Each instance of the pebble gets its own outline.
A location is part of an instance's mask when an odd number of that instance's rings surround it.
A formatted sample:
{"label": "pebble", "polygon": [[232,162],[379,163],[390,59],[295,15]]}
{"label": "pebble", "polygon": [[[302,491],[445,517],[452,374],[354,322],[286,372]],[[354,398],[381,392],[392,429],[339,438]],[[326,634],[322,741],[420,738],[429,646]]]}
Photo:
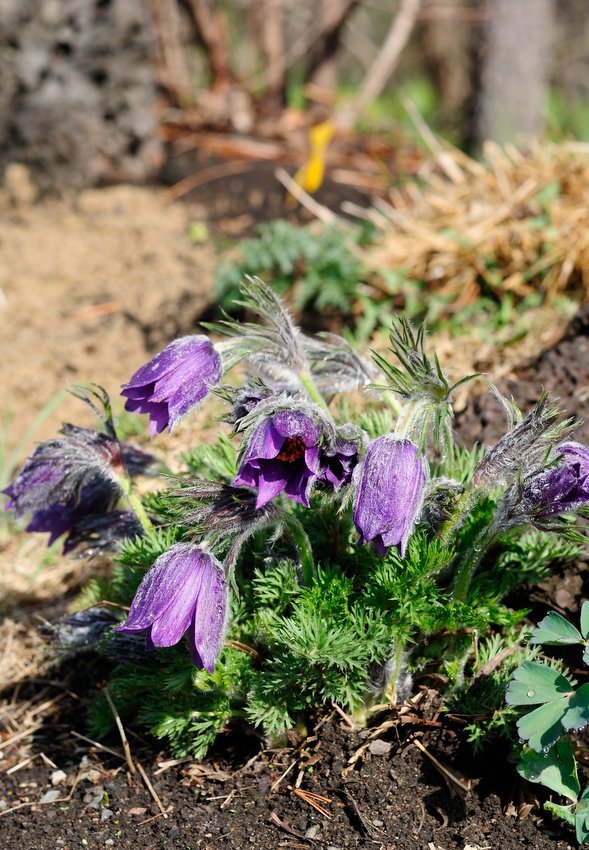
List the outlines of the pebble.
{"label": "pebble", "polygon": [[304,834],[305,838],[313,840],[317,837],[320,830],[319,825],[314,824],[307,829]]}
{"label": "pebble", "polygon": [[53,802],[57,800],[61,795],[61,791],[57,789],[48,789],[42,796],[39,801],[39,802],[44,804]]}
{"label": "pebble", "polygon": [[103,808],[101,811],[100,818],[101,822],[105,822],[109,820],[109,819],[113,817],[114,813],[111,809],[107,808]]}
{"label": "pebble", "polygon": [[109,838],[105,840],[105,846],[110,846],[114,845],[114,840],[111,838]]}
{"label": "pebble", "polygon": [[382,739],[378,739],[371,742],[369,746],[369,750],[371,754],[376,755],[385,755],[389,753],[392,747],[391,742],[383,741]]}
{"label": "pebble", "polygon": [[376,819],[372,821],[372,823],[375,827],[379,828],[383,826],[384,826],[384,822],[382,820]]}
{"label": "pebble", "polygon": [[65,781],[67,777],[66,773],[62,770],[59,769],[52,772],[50,777],[51,785],[56,786]]}

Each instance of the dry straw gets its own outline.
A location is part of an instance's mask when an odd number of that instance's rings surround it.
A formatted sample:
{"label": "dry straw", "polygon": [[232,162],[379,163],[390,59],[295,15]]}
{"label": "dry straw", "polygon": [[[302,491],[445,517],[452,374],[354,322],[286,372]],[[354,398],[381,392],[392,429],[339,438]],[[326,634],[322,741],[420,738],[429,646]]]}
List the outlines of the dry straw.
{"label": "dry straw", "polygon": [[485,144],[483,162],[478,162],[457,150],[444,148],[432,137],[433,156],[422,168],[417,180],[391,192],[388,202],[379,202],[371,214],[384,231],[384,238],[364,256],[370,265],[407,270],[411,277],[424,281],[428,289],[449,298],[455,310],[472,303],[483,294],[511,292],[517,300],[540,290],[548,303],[563,292],[585,300],[589,294],[589,144],[567,142],[548,146],[534,146],[523,152],[509,145],[504,150],[492,143]]}

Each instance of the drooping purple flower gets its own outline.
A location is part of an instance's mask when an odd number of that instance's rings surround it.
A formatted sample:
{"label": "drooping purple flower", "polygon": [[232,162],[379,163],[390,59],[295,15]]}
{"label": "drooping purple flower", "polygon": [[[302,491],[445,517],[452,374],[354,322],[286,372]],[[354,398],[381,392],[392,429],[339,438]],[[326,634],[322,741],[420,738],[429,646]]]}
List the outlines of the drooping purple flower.
{"label": "drooping purple flower", "polygon": [[337,490],[340,486],[351,483],[352,474],[358,462],[359,456],[357,443],[349,440],[338,438],[334,446],[325,450],[321,453],[322,471],[319,477],[322,481],[332,486]]}
{"label": "drooping purple flower", "polygon": [[147,630],[146,645],[148,649],[176,645],[187,632],[189,649],[195,666],[213,672],[216,660],[222,648],[225,634],[228,608],[228,592],[222,566],[215,558],[194,544],[180,543],[173,546],[157,559],[140,584],[130,609],[127,621],[114,630],[119,633],[128,635]]}
{"label": "drooping purple flower", "polygon": [[47,507],[34,512],[26,530],[30,532],[49,532],[50,536],[48,542],[49,546],[65,533],[70,534],[64,544],[64,555],[74,547],[68,544],[69,538],[77,527],[87,519],[97,515],[103,515],[111,510],[118,499],[118,493],[114,492],[107,482],[99,478],[95,478],[82,488],[78,498],[73,497],[65,503],[54,502]]}
{"label": "drooping purple flower", "polygon": [[10,498],[4,509],[14,511],[17,517],[33,514],[27,531],[48,531],[51,536],[51,542],[74,526],[83,517],[93,513],[101,513],[112,508],[122,493],[117,475],[124,468],[119,442],[97,431],[67,424],[62,427],[63,437],[40,443],[29,458],[11,485],[3,491]]}
{"label": "drooping purple flower", "polygon": [[137,370],[129,382],[123,386],[121,394],[127,398],[125,408],[129,411],[150,414],[150,432],[152,436],[163,431],[168,426],[172,432],[179,419],[206,396],[210,388],[219,382],[222,370],[220,357],[208,338],[203,335],[192,335],[175,340],[154,358]]}
{"label": "drooping purple flower", "polygon": [[260,508],[283,491],[290,498],[308,507],[311,489],[321,472],[320,449],[319,444],[322,432],[321,426],[309,416],[297,410],[280,410],[260,423],[253,434],[233,485],[257,488],[256,508]]}
{"label": "drooping purple flower", "polygon": [[380,554],[384,555],[389,547],[396,546],[401,556],[404,556],[407,544],[421,509],[426,479],[425,463],[416,446],[408,440],[386,436],[375,439],[370,445],[360,471],[353,512],[353,519],[363,543],[372,541]]}
{"label": "drooping purple flower", "polygon": [[529,477],[524,483],[522,502],[526,509],[537,518],[546,517],[570,511],[589,502],[589,448],[574,442],[561,444],[557,450],[560,456],[558,464],[544,472]]}

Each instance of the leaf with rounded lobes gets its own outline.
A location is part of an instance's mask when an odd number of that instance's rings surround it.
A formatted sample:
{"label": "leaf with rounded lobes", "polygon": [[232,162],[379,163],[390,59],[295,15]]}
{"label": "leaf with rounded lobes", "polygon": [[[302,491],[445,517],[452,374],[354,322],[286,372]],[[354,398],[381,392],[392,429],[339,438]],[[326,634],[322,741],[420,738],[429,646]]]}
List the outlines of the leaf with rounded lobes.
{"label": "leaf with rounded lobes", "polygon": [[570,699],[568,708],[562,722],[563,727],[568,730],[578,730],[589,724],[589,683],[581,686]]}
{"label": "leaf with rounded lobes", "polygon": [[506,701],[508,705],[535,705],[551,701],[573,693],[573,688],[570,682],[559,672],[543,664],[526,660],[521,666],[514,671],[513,678],[509,683],[506,693]]}
{"label": "leaf with rounded lobes", "polygon": [[589,788],[586,788],[581,796],[579,801],[574,808],[575,824],[576,836],[579,843],[582,844],[589,842]]}
{"label": "leaf with rounded lobes", "polygon": [[580,621],[581,631],[583,638],[588,639],[589,637],[589,601],[585,601],[581,609]]}
{"label": "leaf with rounded lobes", "polygon": [[524,750],[521,760],[517,767],[518,773],[528,781],[540,783],[551,790],[569,799],[573,802],[577,801],[580,789],[573,747],[569,740],[564,739],[557,742],[555,747],[551,748],[547,755],[528,749]]}
{"label": "leaf with rounded lobes", "polygon": [[535,644],[560,645],[571,645],[583,643],[583,638],[578,629],[562,616],[553,610],[541,620],[535,630],[534,629],[530,643]]}
{"label": "leaf with rounded lobes", "polygon": [[520,738],[528,742],[529,747],[539,753],[547,750],[555,744],[562,732],[562,719],[568,706],[568,698],[564,697],[547,703],[520,718],[517,723],[517,727]]}

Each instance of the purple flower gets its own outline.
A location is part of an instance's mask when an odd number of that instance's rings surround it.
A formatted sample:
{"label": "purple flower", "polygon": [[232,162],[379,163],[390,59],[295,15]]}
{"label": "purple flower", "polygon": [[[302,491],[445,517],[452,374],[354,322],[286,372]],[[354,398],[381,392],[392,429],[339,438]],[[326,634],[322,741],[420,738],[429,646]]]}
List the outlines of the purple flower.
{"label": "purple flower", "polygon": [[280,410],[261,423],[254,432],[233,485],[254,487],[258,490],[256,508],[260,508],[283,491],[290,498],[308,507],[311,489],[321,472],[319,441],[322,433],[321,425],[304,413],[292,410]]}
{"label": "purple flower", "polygon": [[407,544],[421,509],[426,478],[425,464],[415,445],[407,440],[384,436],[376,439],[370,444],[360,472],[353,512],[354,523],[360,534],[362,543],[372,541],[380,554],[384,555],[388,547],[397,546],[400,555],[404,556]]}
{"label": "purple flower", "polygon": [[228,591],[221,563],[194,544],[180,543],[173,546],[157,559],[140,584],[130,609],[127,621],[114,630],[119,633],[130,635],[147,629],[146,648],[167,647],[177,644],[187,631],[189,649],[195,666],[206,669],[212,673],[224,641],[228,606]]}
{"label": "purple flower", "polygon": [[320,480],[332,486],[337,490],[340,486],[351,483],[352,477],[352,473],[358,462],[358,446],[355,442],[338,438],[334,447],[327,449],[321,454],[322,468]]}
{"label": "purple flower", "polygon": [[209,388],[219,382],[222,370],[220,357],[208,338],[202,335],[193,335],[177,339],[135,373],[129,382],[123,386],[121,394],[127,398],[125,407],[128,411],[150,414],[150,432],[152,436],[163,431],[168,426],[172,432],[179,419],[207,395]]}
{"label": "purple flower", "polygon": [[42,442],[37,447],[11,485],[3,491],[10,498],[4,509],[14,511],[17,517],[33,514],[27,531],[46,531],[50,533],[50,543],[72,528],[85,516],[110,510],[121,495],[121,489],[117,473],[123,469],[123,460],[119,443],[103,433],[66,424],[62,429],[63,437]]}
{"label": "purple flower", "polygon": [[558,465],[542,473],[532,476],[526,480],[521,500],[528,510],[531,510],[536,518],[546,517],[572,510],[589,502],[589,448],[577,443],[571,442],[563,444],[557,448],[560,457]]}

